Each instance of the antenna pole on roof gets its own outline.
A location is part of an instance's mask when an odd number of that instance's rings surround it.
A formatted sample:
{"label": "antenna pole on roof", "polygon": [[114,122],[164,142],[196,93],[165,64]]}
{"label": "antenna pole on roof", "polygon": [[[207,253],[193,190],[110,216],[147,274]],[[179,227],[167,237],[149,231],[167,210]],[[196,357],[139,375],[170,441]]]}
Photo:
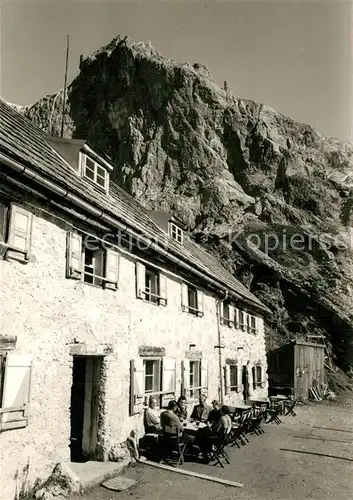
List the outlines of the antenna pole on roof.
{"label": "antenna pole on roof", "polygon": [[64,127],[65,110],[66,104],[66,100],[67,80],[68,65],[69,49],[69,35],[67,35],[67,41],[66,56],[65,71],[64,88],[63,97],[62,114],[61,133],[61,138],[63,137]]}

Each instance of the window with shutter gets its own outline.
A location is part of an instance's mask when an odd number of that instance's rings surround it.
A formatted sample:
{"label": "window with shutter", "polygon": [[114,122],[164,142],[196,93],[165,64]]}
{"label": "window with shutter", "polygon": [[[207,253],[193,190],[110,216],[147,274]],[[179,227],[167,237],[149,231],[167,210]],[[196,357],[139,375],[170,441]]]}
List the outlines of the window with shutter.
{"label": "window with shutter", "polygon": [[15,204],[0,203],[0,254],[6,258],[11,258],[19,260],[23,262],[28,262],[30,253],[31,245],[32,221],[33,217],[32,214],[23,208]]}
{"label": "window with shutter", "polygon": [[136,294],[138,298],[159,305],[167,306],[167,281],[166,276],[153,268],[146,266],[140,262],[136,262]]}
{"label": "window with shutter", "polygon": [[27,426],[29,414],[30,388],[31,382],[31,373],[32,359],[27,356],[23,356],[12,353],[7,353],[3,366],[2,396],[0,408],[0,430],[6,430],[20,428]]}
{"label": "window with shutter", "polygon": [[243,331],[246,331],[246,322],[245,315],[244,311],[238,309],[238,322],[237,327]]}
{"label": "window with shutter", "polygon": [[232,392],[236,392],[238,389],[239,382],[238,381],[238,366],[236,365],[229,365],[230,377],[230,384],[229,384],[231,393]]}
{"label": "window with shutter", "polygon": [[230,302],[226,301],[220,303],[221,317],[221,324],[223,324],[231,328],[234,324],[234,308]]}
{"label": "window with shutter", "polygon": [[202,317],[204,314],[204,299],[203,292],[192,286],[182,282],[181,286],[181,290],[182,310],[196,316]]}
{"label": "window with shutter", "polygon": [[262,365],[256,365],[252,367],[253,384],[253,388],[256,389],[257,387],[261,387],[264,383],[263,379],[262,381],[263,375]]}
{"label": "window with shutter", "polygon": [[248,315],[247,318],[247,320],[248,332],[252,334],[256,334],[256,317],[252,315]]}
{"label": "window with shutter", "polygon": [[202,386],[201,383],[201,361],[199,360],[191,360],[190,362],[189,381],[190,398],[198,398],[200,394]]}
{"label": "window with shutter", "polygon": [[94,236],[92,241],[88,241],[87,236],[84,241],[82,235],[76,231],[69,231],[67,234],[67,277],[70,278],[80,280],[86,283],[112,290],[118,290],[120,259],[120,255],[115,248],[103,248],[102,242]]}

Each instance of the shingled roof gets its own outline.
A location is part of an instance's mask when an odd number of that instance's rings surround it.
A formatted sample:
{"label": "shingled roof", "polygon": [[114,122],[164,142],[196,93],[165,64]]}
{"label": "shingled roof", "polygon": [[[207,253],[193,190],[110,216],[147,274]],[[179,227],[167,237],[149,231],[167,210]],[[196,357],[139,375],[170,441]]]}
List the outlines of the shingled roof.
{"label": "shingled roof", "polygon": [[[163,245],[167,237],[160,227],[149,217],[148,211],[131,196],[118,186],[110,181],[109,194],[103,191],[78,175],[77,170],[71,167],[50,144],[51,138],[38,128],[28,119],[16,111],[0,99],[0,151],[8,157],[27,165],[47,179],[68,190],[93,206],[105,212],[112,217],[136,230],[154,241]],[[269,310],[252,293],[221,265],[219,261],[185,235],[183,246],[168,237],[168,251],[187,263],[195,267],[227,288],[241,299],[263,310]]]}

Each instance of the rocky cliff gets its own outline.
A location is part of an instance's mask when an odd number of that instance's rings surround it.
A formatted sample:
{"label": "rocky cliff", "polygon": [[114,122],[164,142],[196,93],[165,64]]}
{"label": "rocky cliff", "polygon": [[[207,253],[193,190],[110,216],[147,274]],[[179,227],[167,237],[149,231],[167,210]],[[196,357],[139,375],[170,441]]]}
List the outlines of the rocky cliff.
{"label": "rocky cliff", "polygon": [[[66,137],[85,138],[112,157],[115,167],[113,179],[148,208],[167,210],[174,213],[187,223],[196,240],[220,256],[226,266],[274,311],[268,322],[269,348],[292,338],[305,338],[309,335],[324,335],[332,347],[336,362],[348,372],[353,361],[353,145],[321,136],[309,126],[296,122],[266,106],[233,96],[225,83],[223,90],[214,83],[207,68],[200,64],[183,64],[161,57],[149,43],[135,43],[126,38],[118,37],[105,47],[80,62],[80,73],[69,87],[64,130]],[[60,135],[63,91],[47,96],[23,112],[51,135]]]}

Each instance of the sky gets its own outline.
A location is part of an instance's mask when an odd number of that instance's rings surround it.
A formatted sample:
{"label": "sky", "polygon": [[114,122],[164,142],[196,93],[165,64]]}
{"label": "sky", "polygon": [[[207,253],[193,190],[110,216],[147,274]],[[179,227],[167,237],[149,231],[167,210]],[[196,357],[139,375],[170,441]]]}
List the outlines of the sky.
{"label": "sky", "polygon": [[119,34],[128,36],[137,41],[150,40],[162,56],[183,62],[206,64],[214,79],[221,87],[226,80],[235,95],[264,103],[298,121],[309,124],[325,135],[353,141],[353,3],[348,1],[308,0],[304,2],[295,0],[258,1],[176,0],[92,0],[36,0],[0,0],[0,94],[5,100],[22,105],[33,103],[46,94],[56,92],[64,83],[66,36],[70,35],[70,48],[68,77],[70,82],[77,74],[80,55],[86,56],[109,42]]}

